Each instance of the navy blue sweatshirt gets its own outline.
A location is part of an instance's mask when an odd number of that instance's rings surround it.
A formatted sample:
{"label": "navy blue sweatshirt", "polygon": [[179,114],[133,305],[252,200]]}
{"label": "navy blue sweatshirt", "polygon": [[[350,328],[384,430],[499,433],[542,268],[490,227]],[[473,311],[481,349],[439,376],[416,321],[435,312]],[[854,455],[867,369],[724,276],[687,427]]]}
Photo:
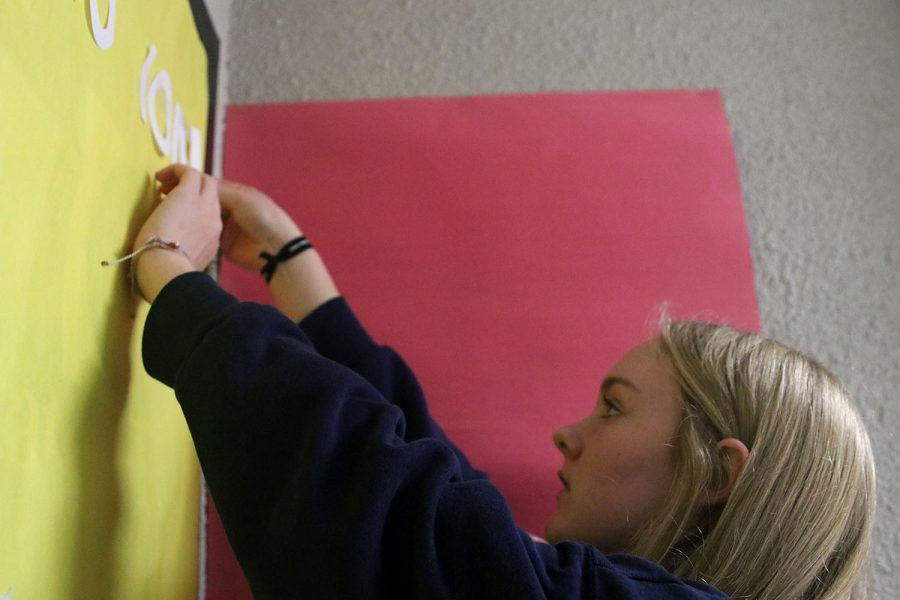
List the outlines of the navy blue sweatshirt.
{"label": "navy blue sweatshirt", "polygon": [[626,555],[607,556],[585,543],[538,544],[516,525],[503,496],[484,474],[475,470],[430,417],[417,380],[397,354],[371,339],[341,297],[324,304],[297,326],[272,307],[239,302],[203,273],[190,273],[177,277],[160,292],[150,311],[143,336],[143,360],[149,374],[173,388],[186,418],[205,477],[231,544],[256,599],[315,598],[514,598],[709,599],[726,597],[705,584],[678,579],[654,563]]}

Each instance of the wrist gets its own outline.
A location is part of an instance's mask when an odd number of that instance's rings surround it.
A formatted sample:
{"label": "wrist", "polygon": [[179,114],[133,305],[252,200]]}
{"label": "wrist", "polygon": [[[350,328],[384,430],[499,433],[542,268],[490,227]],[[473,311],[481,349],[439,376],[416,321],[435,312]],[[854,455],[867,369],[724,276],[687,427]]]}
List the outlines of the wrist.
{"label": "wrist", "polygon": [[271,282],[273,275],[278,271],[279,265],[292,261],[299,255],[312,249],[312,243],[304,236],[300,236],[292,239],[286,243],[275,253],[271,253],[264,251],[260,253],[260,258],[264,259],[265,263],[260,271],[267,283]]}
{"label": "wrist", "polygon": [[273,232],[271,235],[267,236],[264,245],[266,252],[273,255],[277,254],[284,246],[292,240],[304,235],[300,229],[294,225],[277,232]]}
{"label": "wrist", "polygon": [[322,304],[341,295],[317,251],[313,248],[280,264],[269,284],[277,308],[294,322],[299,322]]}
{"label": "wrist", "polygon": [[196,270],[186,256],[166,248],[149,248],[134,258],[135,282],[139,292],[151,304],[166,284],[179,275]]}

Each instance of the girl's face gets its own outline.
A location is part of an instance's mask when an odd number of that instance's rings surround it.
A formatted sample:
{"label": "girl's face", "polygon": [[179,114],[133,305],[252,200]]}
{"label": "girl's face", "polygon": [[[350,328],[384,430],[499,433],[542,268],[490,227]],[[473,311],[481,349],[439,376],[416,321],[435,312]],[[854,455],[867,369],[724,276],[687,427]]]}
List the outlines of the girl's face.
{"label": "girl's face", "polygon": [[600,396],[594,411],[582,420],[562,428],[554,434],[554,442],[565,458],[560,474],[564,489],[557,496],[558,509],[547,524],[546,537],[553,544],[567,539],[588,542],[608,554],[622,551],[633,534],[661,509],[671,481],[674,461],[673,436],[682,417],[682,402],[671,362],[663,353],[657,338],[635,347],[614,366],[602,384]]}

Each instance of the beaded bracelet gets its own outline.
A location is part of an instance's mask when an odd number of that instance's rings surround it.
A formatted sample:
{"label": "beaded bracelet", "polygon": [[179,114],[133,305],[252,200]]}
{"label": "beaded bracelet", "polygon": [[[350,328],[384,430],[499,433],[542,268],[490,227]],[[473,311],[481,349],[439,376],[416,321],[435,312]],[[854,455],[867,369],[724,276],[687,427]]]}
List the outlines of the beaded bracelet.
{"label": "beaded bracelet", "polygon": [[274,255],[264,251],[259,254],[260,258],[266,259],[266,264],[260,269],[260,273],[265,277],[267,283],[270,282],[280,262],[284,262],[292,258],[313,247],[310,241],[303,235],[288,242]]}

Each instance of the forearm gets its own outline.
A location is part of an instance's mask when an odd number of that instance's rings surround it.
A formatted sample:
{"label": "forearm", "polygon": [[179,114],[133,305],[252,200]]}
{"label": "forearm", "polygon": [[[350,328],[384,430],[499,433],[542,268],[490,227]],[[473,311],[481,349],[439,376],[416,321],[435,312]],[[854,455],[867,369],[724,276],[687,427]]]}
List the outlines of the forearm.
{"label": "forearm", "polygon": [[278,265],[277,269],[270,282],[270,287],[276,306],[283,314],[296,323],[303,319],[324,303],[340,295],[318,252],[313,248]]}

